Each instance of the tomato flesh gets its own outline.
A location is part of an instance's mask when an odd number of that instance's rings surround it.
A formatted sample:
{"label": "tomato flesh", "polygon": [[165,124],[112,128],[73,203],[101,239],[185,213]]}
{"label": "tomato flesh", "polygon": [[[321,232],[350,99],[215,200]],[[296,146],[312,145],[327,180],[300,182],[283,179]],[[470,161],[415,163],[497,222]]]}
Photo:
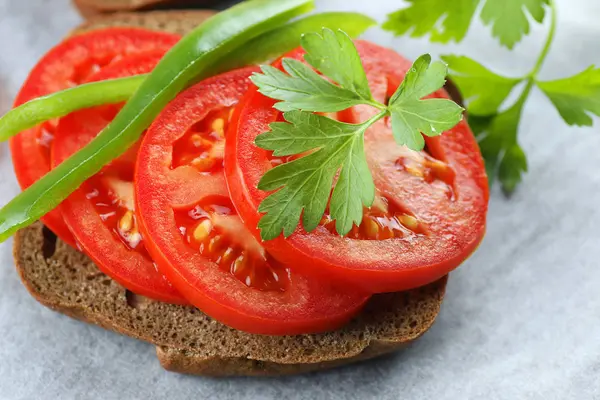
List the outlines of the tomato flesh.
{"label": "tomato flesh", "polygon": [[[135,163],[139,146],[135,145],[124,154],[87,181],[61,204],[59,208],[67,225],[74,236],[79,247],[94,260],[99,269],[133,292],[153,299],[172,303],[187,304],[187,302],[157,270],[145,247],[145,241],[138,227],[135,207],[133,182]],[[60,120],[56,130],[52,148],[52,160],[54,167],[92,140],[117,114],[122,105],[106,105],[72,113]],[[127,56],[115,62],[88,78],[89,81],[122,77],[134,74],[150,72],[166,51],[157,50],[146,53]]]}
{"label": "tomato flesh", "polygon": [[[272,259],[268,259],[268,255],[255,239],[245,228],[236,214],[228,197],[216,196],[212,198],[208,197],[194,207],[175,210],[175,221],[182,235],[191,247],[199,251],[202,256],[215,263],[222,269],[229,272],[247,286],[261,290],[279,290],[284,291],[289,283],[289,271]],[[233,108],[222,108],[211,112],[203,119],[195,124],[179,139],[173,144],[173,155],[172,168],[187,166],[192,167],[202,174],[222,174],[225,137],[225,126],[228,122],[232,113]]]}
{"label": "tomato flesh", "polygon": [[192,249],[196,250],[206,259],[216,264],[224,271],[228,272],[248,287],[265,291],[280,291],[285,292],[290,283],[290,270],[269,257],[253,236],[246,230],[241,221],[237,216],[229,199],[220,199],[216,201],[208,201],[212,204],[199,204],[190,210],[175,210],[175,220],[181,234]]}
{"label": "tomato flesh", "polygon": [[253,333],[280,335],[319,332],[338,328],[359,311],[369,296],[350,288],[337,288],[326,281],[309,279],[272,258],[238,216],[230,202],[223,172],[223,147],[228,126],[237,118],[230,111],[249,86],[248,76],[257,68],[245,68],[208,79],[180,94],[157,118],[143,139],[137,161],[135,181],[137,208],[141,228],[148,250],[160,269],[180,292],[193,304],[212,317],[233,328]]}
{"label": "tomato flesh", "polygon": [[[47,53],[32,70],[16,98],[14,106],[18,106],[30,100],[86,82],[90,76],[126,55],[142,53],[153,50],[167,50],[181,38],[177,35],[169,34],[134,28],[112,28],[70,37]],[[50,149],[54,137],[57,121],[49,121],[22,132],[10,140],[10,146],[14,167],[18,182],[23,190],[33,184],[50,170]],[[55,209],[44,216],[42,220],[53,232],[65,242],[75,247],[75,240],[65,224],[59,211]]]}
{"label": "tomato flesh", "polygon": [[[390,120],[376,122],[365,134],[365,152],[377,190],[375,204],[369,209],[365,209],[361,225],[353,227],[348,236],[341,237],[335,233],[335,224],[326,212],[319,227],[309,234],[300,227],[286,240],[282,237],[263,243],[268,252],[281,262],[305,273],[345,282],[372,293],[405,290],[425,285],[442,277],[455,268],[473,252],[484,235],[488,196],[488,189],[484,165],[476,142],[465,121],[436,138],[426,138],[426,151],[416,152],[396,144],[391,133]],[[274,101],[264,96],[254,88],[246,94],[239,107],[239,116],[230,130],[231,138],[226,142],[225,163],[227,181],[234,205],[247,226],[256,227],[261,217],[257,207],[268,194],[256,188],[260,179],[269,168],[291,159],[273,160],[270,153],[256,147],[254,143],[256,136],[269,130],[270,123],[281,119],[281,114],[273,108]],[[383,102],[394,92],[411,64],[391,50],[363,41],[357,41],[356,45],[366,70],[374,98]],[[338,119],[358,123],[374,116],[378,111],[370,106],[357,106],[338,114]],[[304,52],[300,49],[285,56],[302,60]],[[444,91],[439,91],[433,97],[448,97]]]}

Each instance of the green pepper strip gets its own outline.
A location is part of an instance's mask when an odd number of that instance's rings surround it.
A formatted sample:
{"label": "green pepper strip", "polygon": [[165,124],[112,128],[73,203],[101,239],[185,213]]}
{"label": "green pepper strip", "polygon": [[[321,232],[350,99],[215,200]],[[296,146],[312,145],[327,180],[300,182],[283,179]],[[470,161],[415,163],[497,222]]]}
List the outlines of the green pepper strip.
{"label": "green pepper strip", "polygon": [[[245,65],[258,64],[276,58],[300,45],[300,39],[302,34],[316,31],[320,32],[324,28],[335,30],[340,29],[344,31],[351,37],[357,37],[370,27],[378,23],[374,20],[363,14],[352,12],[325,12],[306,17],[289,23],[277,29],[268,32],[247,43],[244,47],[229,57],[222,60],[219,66],[219,72],[227,71]],[[262,50],[257,53],[257,49]]]}
{"label": "green pepper strip", "polygon": [[139,75],[137,76],[129,77],[96,82],[85,84],[57,92],[31,100],[7,112],[0,120],[0,141],[4,141],[21,132],[48,120],[64,116],[74,111],[84,108],[88,108],[104,104],[119,103],[128,100],[148,75]]}
{"label": "green pepper strip", "polygon": [[225,55],[264,33],[311,9],[315,3],[311,0],[254,0],[241,3],[210,18],[178,42],[164,57],[110,124],[93,140],[12,200],[0,212],[0,241],[4,241],[19,229],[29,225],[57,206],[86,180],[98,172],[105,165],[122,154],[135,143],[169,101],[191,83],[209,76],[217,69],[218,62]]}
{"label": "green pepper strip", "polygon": [[[100,105],[118,103],[128,100],[139,87],[147,75],[140,75],[131,77],[101,81],[85,84],[34,99],[7,112],[0,120],[0,141],[4,141],[21,132],[48,120],[61,117],[83,108],[88,108]],[[357,37],[376,22],[363,14],[350,12],[327,12],[309,16],[269,31],[252,40],[219,62],[218,72],[226,71],[247,65],[256,64],[275,58],[299,46],[301,34],[308,32],[319,31],[323,28],[342,29],[352,37]]]}

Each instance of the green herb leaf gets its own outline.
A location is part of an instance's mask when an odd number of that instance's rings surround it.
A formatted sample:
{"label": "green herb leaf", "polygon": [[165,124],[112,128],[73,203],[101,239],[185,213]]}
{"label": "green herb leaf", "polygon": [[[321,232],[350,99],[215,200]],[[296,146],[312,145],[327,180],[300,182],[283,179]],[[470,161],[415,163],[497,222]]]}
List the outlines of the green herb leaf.
{"label": "green herb leaf", "polygon": [[522,176],[528,169],[527,160],[523,150],[516,142],[513,145],[506,149],[498,168],[498,177],[502,185],[504,192],[509,195],[513,193],[517,186],[522,180]]}
{"label": "green herb leaf", "polygon": [[360,57],[350,37],[345,33],[341,31],[334,32],[325,28],[322,35],[315,33],[304,34],[301,42],[306,52],[305,58],[309,64],[337,83],[338,86],[324,79],[309,66],[297,60],[291,59],[283,59],[282,64],[285,73],[271,66],[262,66],[262,74],[254,74],[251,79],[258,87],[260,92],[269,97],[282,101],[274,107],[282,111],[299,110],[327,112],[336,112],[358,104],[369,104],[380,107],[373,99]]}
{"label": "green herb leaf", "polygon": [[[433,136],[451,128],[460,121],[463,109],[447,99],[421,99],[441,88],[445,84],[446,65],[440,62],[431,63],[430,55],[421,56],[413,65],[398,89],[391,98],[387,107],[373,99],[359,55],[351,39],[344,33],[324,29],[322,35],[306,34],[301,41],[306,52],[305,60],[319,72],[298,61],[285,59],[281,62],[285,73],[272,67],[263,67],[263,74],[255,74],[252,79],[264,95],[282,101],[274,107],[284,111],[285,122],[275,122],[270,125],[270,131],[257,136],[255,142],[258,147],[273,151],[274,156],[302,156],[267,171],[258,184],[259,190],[274,191],[260,205],[258,211],[264,214],[258,225],[263,240],[271,240],[283,233],[285,237],[290,236],[296,229],[301,218],[304,229],[309,232],[318,226],[328,206],[331,218],[336,221],[336,230],[341,235],[347,234],[355,224],[360,225],[364,206],[370,206],[374,202],[375,189],[364,151],[364,134],[368,127],[380,119],[391,115],[394,135],[398,142],[418,150],[424,147],[423,134]],[[380,113],[360,124],[346,124],[311,112],[328,112],[341,110],[359,104],[367,104],[379,109]],[[339,86],[331,83],[326,79],[334,80]]]}
{"label": "green herb leaf", "polygon": [[529,34],[530,26],[527,13],[536,21],[542,23],[545,16],[545,6],[549,4],[549,0],[487,0],[481,12],[481,18],[485,25],[491,25],[492,29],[492,35],[498,39],[500,43],[510,49],[522,39],[524,35]]}
{"label": "green herb leaf", "polygon": [[[360,124],[346,124],[312,113],[297,111],[284,113],[284,118],[290,123],[273,123],[270,131],[259,135],[256,140],[257,145],[264,149],[273,150],[276,156],[291,155],[313,150],[310,154],[272,169],[263,176],[258,185],[259,189],[267,191],[278,190],[263,201],[258,210],[265,214],[258,224],[263,240],[275,239],[283,231],[284,236],[290,236],[295,230],[302,214],[302,223],[306,231],[312,231],[317,227],[325,211],[331,195],[330,208],[331,217],[336,220],[336,230],[342,235],[348,234],[354,223],[359,224],[362,218],[362,205],[370,206],[374,198],[374,184],[366,161],[363,142],[364,132],[374,121],[370,121]],[[331,191],[335,177],[339,173],[332,196]]]}
{"label": "green herb leaf", "polygon": [[364,102],[362,98],[355,92],[337,86],[323,79],[311,68],[298,60],[284,59],[282,63],[284,69],[287,74],[272,66],[261,66],[262,74],[256,73],[251,77],[252,82],[259,88],[259,92],[271,98],[283,101],[276,104],[275,108],[281,111],[299,110],[329,112],[336,112]]}
{"label": "green herb leaf", "polygon": [[311,66],[336,82],[342,87],[359,94],[362,99],[367,100],[373,100],[369,85],[360,57],[352,40],[346,33],[340,30],[335,32],[326,28],[322,30],[322,36],[315,32],[304,34],[301,40],[301,44],[306,52],[305,59]]}
{"label": "green herb leaf", "polygon": [[557,80],[542,82],[537,82],[538,87],[547,95],[567,124],[571,125],[586,126],[592,126],[593,121],[589,114],[590,113],[600,116],[600,69],[590,66],[589,68],[571,77]]}
{"label": "green herb leaf", "polygon": [[404,145],[413,150],[418,151],[423,149],[425,143],[422,134],[429,136],[438,136],[443,132],[455,126],[462,118],[463,109],[455,103],[450,100],[444,99],[431,99],[415,102],[409,102],[391,108],[392,124],[392,129],[395,140],[399,145]]}
{"label": "green herb leaf", "polygon": [[480,0],[408,0],[409,6],[388,15],[388,20],[383,24],[383,28],[399,36],[410,32],[411,37],[420,37],[431,34],[431,41],[445,43],[452,41],[459,42],[465,37],[478,4]]}
{"label": "green herb leaf", "polygon": [[488,130],[491,123],[496,116],[496,114],[492,115],[478,116],[480,115],[470,114],[468,117],[467,121],[476,138],[479,138]]}
{"label": "green herb leaf", "polygon": [[520,121],[522,109],[525,101],[519,101],[507,110],[494,116],[483,119],[477,119],[479,123],[480,132],[478,136],[480,149],[485,160],[488,177],[492,183],[496,176],[497,176],[505,193],[511,194],[522,180],[522,176],[527,170],[527,163],[525,155],[523,151],[517,143],[517,133]]}
{"label": "green herb leaf", "polygon": [[418,151],[424,147],[424,140],[422,134],[429,136],[436,136],[453,127],[462,119],[463,108],[450,100],[444,99],[429,99],[421,100],[421,98],[427,96],[440,89],[445,83],[447,68],[445,64],[441,62],[431,63],[431,57],[427,54],[418,58],[406,75],[405,79],[389,101],[389,108],[392,118],[392,130],[397,143]]}
{"label": "green herb leaf", "polygon": [[503,77],[491,71],[476,61],[468,57],[464,56],[446,55],[441,58],[448,64],[450,72],[450,78],[457,85],[468,104],[469,113],[477,115],[491,115],[495,114],[517,84],[523,79]]}

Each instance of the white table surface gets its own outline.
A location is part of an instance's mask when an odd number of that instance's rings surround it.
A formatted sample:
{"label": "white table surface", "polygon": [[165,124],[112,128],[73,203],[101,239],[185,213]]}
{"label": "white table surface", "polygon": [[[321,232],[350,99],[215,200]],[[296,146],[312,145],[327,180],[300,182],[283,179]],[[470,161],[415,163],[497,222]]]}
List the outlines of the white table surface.
{"label": "white table surface", "polygon": [[[397,355],[324,373],[277,379],[208,379],[163,372],[150,345],[87,325],[53,312],[36,303],[21,284],[13,267],[10,241],[0,245],[0,399],[183,399],[187,398],[310,399],[600,399],[600,191],[600,133],[595,129],[567,128],[544,96],[534,91],[524,113],[520,139],[529,157],[530,172],[516,194],[508,201],[496,189],[491,200],[487,236],[477,253],[451,276],[447,297],[436,324],[420,341]],[[7,110],[17,90],[38,58],[81,20],[66,0],[0,0],[0,112]],[[560,10],[556,43],[543,71],[544,78],[562,77],[600,61],[600,3],[594,0],[558,0]],[[426,40],[395,39],[379,29],[370,31],[365,37],[394,48],[413,58],[426,50],[435,55],[451,51],[471,55],[505,73],[517,75],[526,72],[533,63],[546,31],[540,27],[512,53],[500,49],[480,25],[475,25],[465,43],[447,47],[429,45]],[[382,21],[386,13],[400,7],[403,2],[387,0],[316,0],[321,10],[363,10]],[[0,147],[0,204],[4,203],[18,192],[6,145]]]}

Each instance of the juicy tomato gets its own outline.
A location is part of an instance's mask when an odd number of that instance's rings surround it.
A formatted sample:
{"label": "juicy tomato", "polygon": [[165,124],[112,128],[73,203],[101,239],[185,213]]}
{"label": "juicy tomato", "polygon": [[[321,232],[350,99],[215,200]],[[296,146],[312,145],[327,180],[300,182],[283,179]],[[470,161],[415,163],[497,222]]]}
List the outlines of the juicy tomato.
{"label": "juicy tomato", "polygon": [[[180,36],[140,29],[124,28],[112,28],[70,37],[48,52],[32,70],[17,96],[14,105],[18,106],[30,100],[83,83],[92,74],[126,55],[142,53],[152,50],[167,50],[179,40]],[[10,140],[10,146],[15,172],[20,186],[24,190],[47,173],[50,169],[50,147],[53,139],[57,121],[51,121],[24,131]],[[75,246],[74,239],[65,224],[58,210],[53,210],[42,218],[43,222],[66,243]]]}
{"label": "juicy tomato", "polygon": [[[87,181],[63,202],[59,207],[65,222],[74,236],[79,247],[94,260],[99,269],[131,291],[157,300],[174,303],[187,304],[185,300],[157,270],[145,247],[145,243],[137,225],[135,213],[133,181],[135,162],[138,146],[134,146],[127,152]],[[122,105],[108,105],[79,111],[61,118],[55,131],[51,154],[53,167],[57,165],[89,142],[112,120]],[[90,77],[88,81],[118,78],[151,71],[164,54],[163,49],[141,54],[127,56],[111,64]]]}
{"label": "juicy tomato", "polygon": [[226,128],[236,116],[231,117],[232,109],[249,85],[249,76],[257,68],[246,68],[227,73],[204,81],[179,95],[157,118],[144,137],[138,155],[135,180],[136,197],[140,226],[149,252],[169,280],[190,302],[212,317],[236,329],[253,333],[278,335],[317,332],[335,329],[348,321],[362,306],[369,296],[347,287],[338,289],[325,282],[308,279],[270,256],[238,217],[229,199],[223,172],[223,154]]}
{"label": "juicy tomato", "polygon": [[[370,209],[364,209],[362,222],[343,238],[335,233],[335,224],[326,213],[316,231],[308,233],[300,227],[287,239],[281,237],[262,244],[278,261],[309,274],[318,274],[330,279],[342,280],[372,293],[404,290],[424,285],[442,277],[455,268],[473,252],[484,235],[488,196],[488,189],[484,166],[477,144],[465,121],[438,137],[426,139],[426,150],[417,152],[396,144],[391,133],[390,121],[381,120],[365,134],[365,150],[376,187],[376,201]],[[257,207],[268,194],[257,189],[258,182],[267,170],[285,161],[254,145],[256,136],[269,130],[268,124],[281,118],[281,114],[272,108],[274,102],[261,94],[254,88],[247,93],[239,107],[239,116],[231,127],[225,153],[226,177],[232,201],[247,226],[256,227],[261,216]],[[393,51],[362,41],[356,41],[375,98],[383,102],[394,93],[411,64]],[[339,117],[347,122],[361,122],[378,112],[369,106],[360,106],[340,113]],[[303,51],[297,50],[287,56],[302,60]],[[434,97],[449,97],[442,89]]]}

